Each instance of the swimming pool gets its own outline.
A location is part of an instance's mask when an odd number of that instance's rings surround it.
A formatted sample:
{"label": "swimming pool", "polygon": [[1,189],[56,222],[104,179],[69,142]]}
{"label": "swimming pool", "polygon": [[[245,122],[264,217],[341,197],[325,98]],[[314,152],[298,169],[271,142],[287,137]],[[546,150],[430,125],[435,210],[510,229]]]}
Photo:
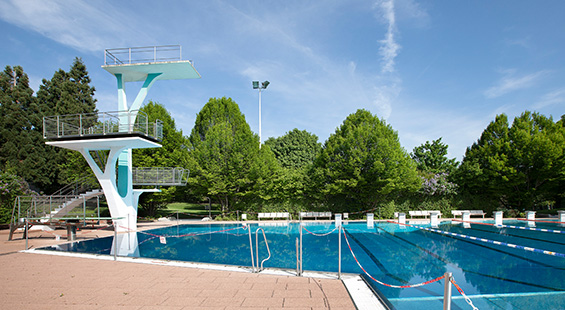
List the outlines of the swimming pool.
{"label": "swimming pool", "polygon": [[[503,223],[512,227],[496,227],[487,221],[480,223],[443,222],[431,232],[429,223],[410,226],[379,222],[370,227],[365,223],[354,222],[344,223],[345,236],[342,236],[342,272],[363,273],[350,252],[345,235],[360,264],[372,277],[387,284],[398,285],[416,284],[440,277],[446,272],[451,272],[455,281],[479,309],[565,309],[565,258],[557,254],[565,253],[565,229],[556,223],[535,223],[535,230],[518,228],[532,228],[532,222],[507,221]],[[117,255],[244,266],[251,266],[248,230],[239,224],[176,225],[149,231],[120,234],[116,244],[111,237],[71,243],[45,248],[50,250],[112,255],[117,247]],[[303,270],[338,272],[338,233],[333,223],[304,223],[303,238]],[[414,288],[394,288],[381,285],[366,277],[375,290],[397,309],[442,309],[444,280]],[[299,224],[276,223],[280,226],[260,226],[266,233],[272,255],[271,259],[264,263],[264,267],[296,269],[296,239],[299,234]],[[453,288],[452,309],[471,309],[458,292]],[[267,257],[264,245],[260,240],[260,259]],[[250,228],[253,233],[259,227],[252,223]],[[540,250],[548,250],[556,255],[544,254]],[[482,238],[489,241],[472,240],[471,238]]]}

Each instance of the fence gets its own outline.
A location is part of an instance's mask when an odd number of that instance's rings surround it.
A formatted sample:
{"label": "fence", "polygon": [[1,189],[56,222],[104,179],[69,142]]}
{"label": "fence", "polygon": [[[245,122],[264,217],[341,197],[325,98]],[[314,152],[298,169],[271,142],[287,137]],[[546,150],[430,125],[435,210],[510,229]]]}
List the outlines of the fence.
{"label": "fence", "polygon": [[126,48],[106,49],[104,56],[104,65],[121,65],[128,64],[151,63],[161,62],[180,61],[182,60],[182,47],[179,45],[165,45],[163,46],[158,46],[136,47]]}
{"label": "fence", "polygon": [[77,137],[114,134],[126,133],[130,134],[134,133],[138,133],[155,138],[159,140],[163,139],[163,124],[160,120],[150,123],[146,114],[138,110],[128,111],[106,112],[51,116],[43,118],[43,135],[45,139],[53,139],[71,137]]}

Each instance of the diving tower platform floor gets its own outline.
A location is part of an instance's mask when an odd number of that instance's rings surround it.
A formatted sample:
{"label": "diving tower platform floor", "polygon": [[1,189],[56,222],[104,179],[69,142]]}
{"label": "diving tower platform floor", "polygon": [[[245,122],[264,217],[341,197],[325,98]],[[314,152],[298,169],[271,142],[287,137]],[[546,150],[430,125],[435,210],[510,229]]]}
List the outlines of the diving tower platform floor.
{"label": "diving tower platform floor", "polygon": [[161,73],[156,79],[159,80],[194,79],[201,77],[190,61],[172,61],[170,62],[148,63],[122,64],[112,65],[106,65],[102,66],[103,69],[114,75],[118,74],[122,74],[125,82],[136,82],[145,81],[148,75],[156,72]]}
{"label": "diving tower platform floor", "polygon": [[70,137],[48,141],[45,144],[72,150],[79,151],[87,149],[90,150],[106,150],[116,148],[130,148],[134,149],[149,148],[159,148],[161,146],[156,139],[140,134],[131,133],[133,134],[117,134],[109,136],[107,135],[98,135],[96,136],[92,135],[74,138]]}

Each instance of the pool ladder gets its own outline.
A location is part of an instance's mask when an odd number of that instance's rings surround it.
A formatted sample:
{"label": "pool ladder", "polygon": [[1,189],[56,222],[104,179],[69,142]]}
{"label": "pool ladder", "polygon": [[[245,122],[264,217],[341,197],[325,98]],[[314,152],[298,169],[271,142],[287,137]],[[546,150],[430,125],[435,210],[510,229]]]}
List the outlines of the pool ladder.
{"label": "pool ladder", "polygon": [[[258,228],[255,233],[256,240],[255,245],[256,251],[255,255],[256,259],[254,259],[253,253],[252,238],[251,234],[252,235],[250,227],[249,228],[250,249],[251,251],[251,260],[252,264],[253,272],[259,272],[265,269],[263,267],[264,262],[270,259],[271,258],[271,254],[265,232],[263,228]],[[259,263],[259,231],[263,232],[262,233],[266,248],[268,253],[268,257],[264,259]],[[256,266],[255,264],[256,261]]]}

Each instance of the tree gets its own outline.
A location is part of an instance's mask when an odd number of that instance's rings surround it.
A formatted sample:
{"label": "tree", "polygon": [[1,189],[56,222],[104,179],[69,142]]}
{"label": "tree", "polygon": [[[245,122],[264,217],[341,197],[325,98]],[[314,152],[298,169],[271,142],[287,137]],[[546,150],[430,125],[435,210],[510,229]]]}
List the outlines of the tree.
{"label": "tree", "polygon": [[447,152],[448,146],[441,142],[441,136],[440,138],[431,142],[428,141],[424,144],[414,148],[411,155],[412,159],[416,161],[418,169],[424,172],[433,174],[444,173],[451,173],[459,165],[455,159],[456,158],[448,159],[447,156]]}
{"label": "tree", "polygon": [[14,173],[28,181],[41,189],[47,188],[52,182],[55,168],[49,160],[54,153],[44,145],[42,133],[42,114],[33,95],[33,91],[29,86],[29,79],[20,66],[11,67],[7,66],[0,76],[0,169],[7,170],[13,169]]}
{"label": "tree", "polygon": [[10,221],[14,204],[15,198],[21,195],[30,195],[35,193],[29,188],[29,184],[22,178],[10,172],[4,171],[0,171],[0,223],[7,223]]}
{"label": "tree", "polygon": [[[97,113],[96,101],[93,97],[95,92],[95,88],[89,85],[91,81],[85,66],[80,58],[75,58],[69,72],[60,69],[54,73],[53,77],[49,80],[43,79],[37,94],[38,105],[42,116]],[[54,182],[50,189],[55,190],[62,185],[73,182],[84,177],[85,171],[90,172],[88,165],[80,153],[59,148],[48,146],[54,155],[50,157],[50,164],[56,167],[52,173],[52,179]]]}
{"label": "tree", "polygon": [[246,198],[255,198],[256,194],[253,187],[259,182],[270,179],[269,172],[277,168],[269,166],[274,162],[267,157],[273,156],[268,148],[260,153],[258,136],[253,134],[238,106],[231,98],[211,98],[198,115],[190,137],[191,176],[188,184],[193,187],[197,193],[204,197],[208,196],[220,203],[222,207],[222,212],[228,211],[236,202]]}
{"label": "tree", "polygon": [[468,148],[460,168],[457,173],[462,189],[472,194],[486,194],[491,199],[496,201],[502,206],[522,209],[527,208],[532,208],[544,201],[557,199],[560,194],[559,183],[563,178],[565,166],[564,156],[565,152],[565,132],[561,124],[540,114],[527,111],[515,118],[511,127],[508,126],[507,117],[503,114],[496,117],[494,121],[489,124],[478,141]]}
{"label": "tree", "polygon": [[[187,138],[183,136],[182,130],[176,128],[175,121],[165,107],[159,103],[150,101],[142,107],[139,112],[147,115],[149,124],[159,120],[163,122],[163,138],[161,142],[162,148],[140,149],[133,149],[133,167],[155,167],[188,168],[188,159],[189,155]],[[163,208],[174,199],[177,187],[162,188],[160,193],[148,193],[141,195],[139,203],[142,209],[142,213],[151,217],[155,216],[156,211]]]}
{"label": "tree", "polygon": [[321,145],[318,141],[318,137],[304,130],[299,130],[295,128],[281,137],[275,138],[272,137],[265,141],[265,145],[268,145],[273,152],[278,161],[282,167],[293,169],[303,168],[311,165],[318,154],[321,150]]}
{"label": "tree", "polygon": [[339,203],[338,209],[351,211],[355,208],[374,208],[392,195],[407,192],[415,192],[420,186],[420,181],[417,174],[415,165],[406,152],[400,145],[397,133],[384,121],[373,115],[369,112],[361,109],[347,117],[342,125],[329,137],[314,164],[313,177],[316,182],[316,190],[323,194],[327,204]]}

